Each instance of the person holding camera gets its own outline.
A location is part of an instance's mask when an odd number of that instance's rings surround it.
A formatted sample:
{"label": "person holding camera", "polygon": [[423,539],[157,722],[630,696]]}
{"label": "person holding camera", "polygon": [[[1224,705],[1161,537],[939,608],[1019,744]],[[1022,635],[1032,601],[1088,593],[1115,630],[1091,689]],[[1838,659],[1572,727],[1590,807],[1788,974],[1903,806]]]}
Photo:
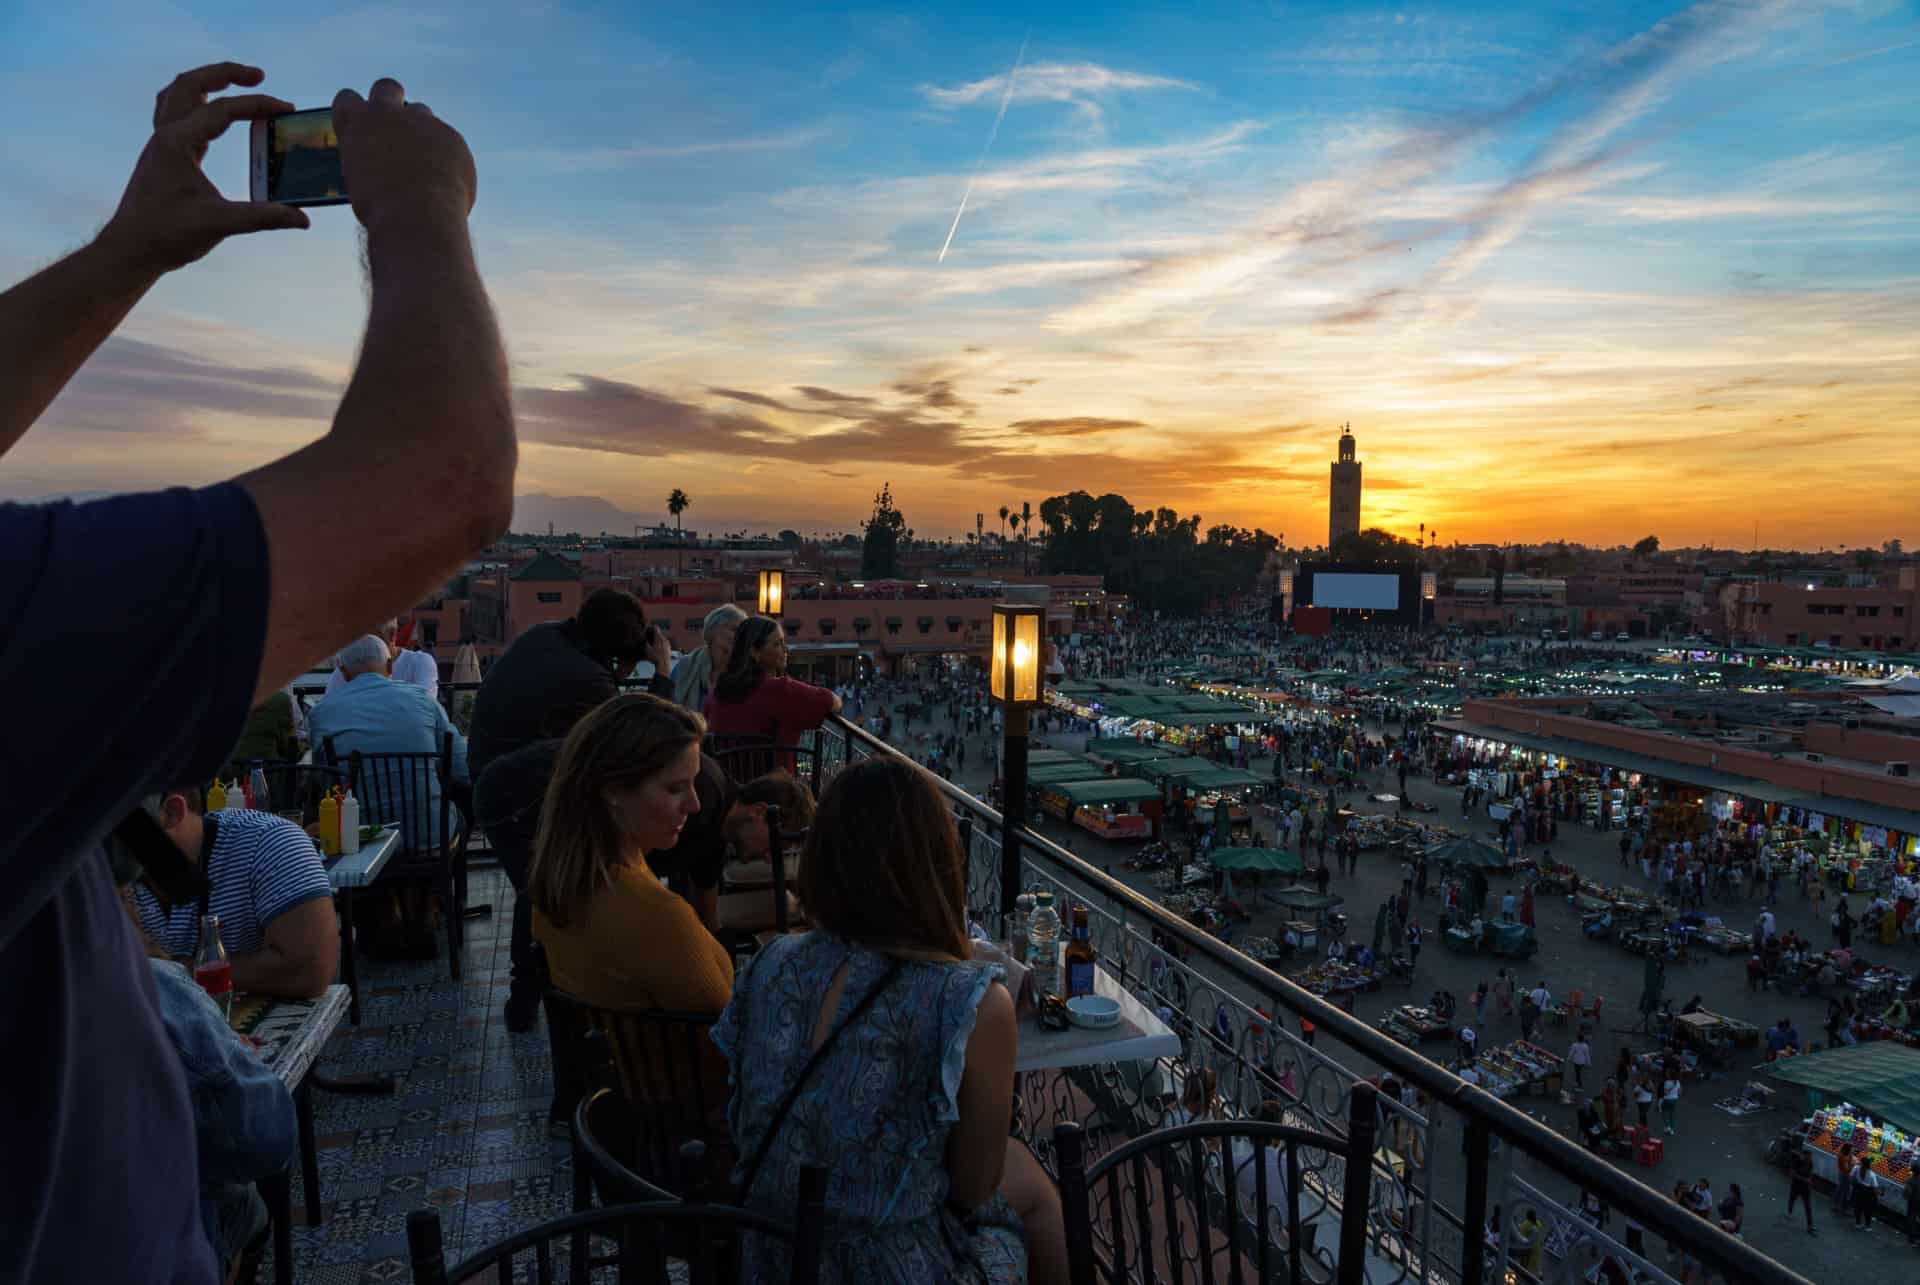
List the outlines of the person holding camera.
{"label": "person holding camera", "polygon": [[620,683],[641,659],[655,667],[648,691],[670,701],[673,694],[670,645],[660,630],[649,625],[641,601],[629,592],[604,587],[587,595],[575,617],[536,625],[522,632],[488,668],[476,696],[469,734],[469,765],[477,781],[494,759],[542,739],[563,737],[582,716],[620,693]]}
{"label": "person holding camera", "polygon": [[[127,1280],[198,1285],[216,1280],[215,1257],[200,1223],[194,1122],[183,1069],[158,1017],[152,971],[123,913],[101,843],[146,794],[178,781],[212,777],[253,708],[339,646],[418,602],[509,523],[517,452],[506,362],[466,228],[478,183],[465,140],[388,78],[365,97],[342,90],[332,107],[352,208],[364,229],[370,312],[355,371],[328,431],[294,452],[223,483],[78,502],[0,505],[0,687],[19,730],[0,752],[0,870],[9,880],[0,908],[0,1025],[13,1052],[12,1110],[0,1121],[0,1203],[9,1280]],[[220,92],[262,83],[261,69],[223,62],[183,73],[157,95],[150,135],[115,213],[89,243],[0,296],[0,452],[16,443],[160,277],[205,257],[228,236],[307,227],[301,209],[224,200],[200,168],[208,146],[236,123],[289,112],[293,105],[263,94]]]}

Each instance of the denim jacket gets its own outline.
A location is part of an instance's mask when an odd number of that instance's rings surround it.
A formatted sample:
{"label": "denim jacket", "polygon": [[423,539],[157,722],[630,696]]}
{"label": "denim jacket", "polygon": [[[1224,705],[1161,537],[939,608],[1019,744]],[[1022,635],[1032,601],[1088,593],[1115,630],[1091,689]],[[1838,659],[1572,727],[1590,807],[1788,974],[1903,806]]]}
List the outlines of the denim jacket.
{"label": "denim jacket", "polygon": [[224,1265],[263,1223],[257,1197],[247,1185],[286,1166],[294,1150],[296,1125],[293,1101],[278,1077],[229,1026],[213,1001],[180,964],[152,959],[161,1020],[180,1057],[186,1075],[195,1123],[203,1224]]}

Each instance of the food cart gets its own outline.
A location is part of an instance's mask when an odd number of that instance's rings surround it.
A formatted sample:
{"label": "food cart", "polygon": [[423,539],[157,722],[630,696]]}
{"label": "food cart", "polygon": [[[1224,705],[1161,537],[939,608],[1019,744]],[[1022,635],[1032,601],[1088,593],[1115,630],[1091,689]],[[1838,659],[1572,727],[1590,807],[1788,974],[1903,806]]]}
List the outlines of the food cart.
{"label": "food cart", "polygon": [[1054,810],[1058,816],[1063,810],[1074,824],[1103,838],[1141,840],[1151,836],[1157,821],[1161,796],[1159,787],[1137,779],[1102,778],[1059,782],[1047,787],[1046,796],[1059,800]]}
{"label": "food cart", "polygon": [[1875,1172],[1892,1190],[1882,1190],[1882,1204],[1903,1208],[1905,1187],[1914,1179],[1908,1156],[1920,1123],[1920,1051],[1883,1040],[1779,1060],[1764,1067],[1775,1079],[1804,1088],[1809,1111],[1795,1137],[1813,1162],[1815,1176],[1831,1184],[1837,1176],[1837,1159],[1841,1147],[1873,1156]]}
{"label": "food cart", "polygon": [[1334,908],[1344,904],[1344,898],[1334,894],[1323,894],[1311,885],[1292,885],[1262,894],[1266,902],[1284,907],[1294,912],[1297,917],[1284,922],[1278,927],[1281,933],[1291,928],[1299,939],[1302,950],[1317,949],[1325,914]]}

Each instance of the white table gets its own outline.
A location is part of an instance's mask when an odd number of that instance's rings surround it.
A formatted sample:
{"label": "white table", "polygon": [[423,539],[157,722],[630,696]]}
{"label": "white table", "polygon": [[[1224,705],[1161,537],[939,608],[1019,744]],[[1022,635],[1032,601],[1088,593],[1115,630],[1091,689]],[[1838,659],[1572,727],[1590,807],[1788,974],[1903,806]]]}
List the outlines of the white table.
{"label": "white table", "polygon": [[1105,968],[1095,968],[1095,993],[1120,1002],[1120,1022],[1105,1028],[1088,1028],[1071,1025],[1064,1031],[1045,1031],[1032,1016],[1019,1022],[1015,1073],[1119,1062],[1147,1061],[1181,1054],[1181,1040],[1154,1012],[1125,990]]}
{"label": "white table", "polygon": [[372,884],[401,846],[397,822],[388,824],[377,838],[362,845],[357,853],[339,856],[327,866],[328,878],[339,902],[342,958],[341,971],[349,996],[348,1015],[350,1023],[357,1026],[360,1020],[360,1008],[358,992],[354,909],[358,891]]}
{"label": "white table", "polygon": [[340,856],[327,867],[330,884],[336,893],[348,888],[364,887],[374,882],[400,846],[398,823],[389,823],[377,838],[362,845],[357,853]]}
{"label": "white table", "polygon": [[[296,1110],[299,1155],[308,1226],[321,1226],[319,1182],[311,1091],[311,1072],[322,1048],[339,1025],[351,1002],[349,987],[338,983],[330,985],[322,996],[312,1000],[269,1000],[266,1011],[247,1031],[263,1060],[274,1070],[293,1098]],[[276,1285],[292,1285],[291,1176],[283,1171],[260,1181],[258,1185],[269,1210],[274,1245]]]}

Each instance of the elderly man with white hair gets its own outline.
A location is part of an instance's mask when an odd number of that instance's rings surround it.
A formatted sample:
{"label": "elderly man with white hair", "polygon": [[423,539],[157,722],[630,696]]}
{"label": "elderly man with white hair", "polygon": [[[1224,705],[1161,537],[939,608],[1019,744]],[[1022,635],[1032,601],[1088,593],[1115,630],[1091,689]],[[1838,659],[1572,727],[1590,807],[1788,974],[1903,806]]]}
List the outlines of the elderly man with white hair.
{"label": "elderly man with white hair", "polygon": [[673,701],[685,708],[702,711],[717,676],[725,671],[738,625],[747,618],[747,613],[736,605],[729,603],[715,608],[704,619],[702,628],[704,645],[685,654],[672,671]]}
{"label": "elderly man with white hair", "polygon": [[[387,677],[389,649],[381,637],[369,633],[342,649],[336,658],[344,685],[315,705],[309,717],[309,733],[318,761],[346,762],[352,753],[439,752],[444,735],[451,733],[453,742],[451,781],[455,794],[464,804],[469,781],[466,738],[451,723],[439,702],[421,687]],[[437,844],[441,781],[431,779],[427,816],[408,818],[407,834],[415,846]]]}

